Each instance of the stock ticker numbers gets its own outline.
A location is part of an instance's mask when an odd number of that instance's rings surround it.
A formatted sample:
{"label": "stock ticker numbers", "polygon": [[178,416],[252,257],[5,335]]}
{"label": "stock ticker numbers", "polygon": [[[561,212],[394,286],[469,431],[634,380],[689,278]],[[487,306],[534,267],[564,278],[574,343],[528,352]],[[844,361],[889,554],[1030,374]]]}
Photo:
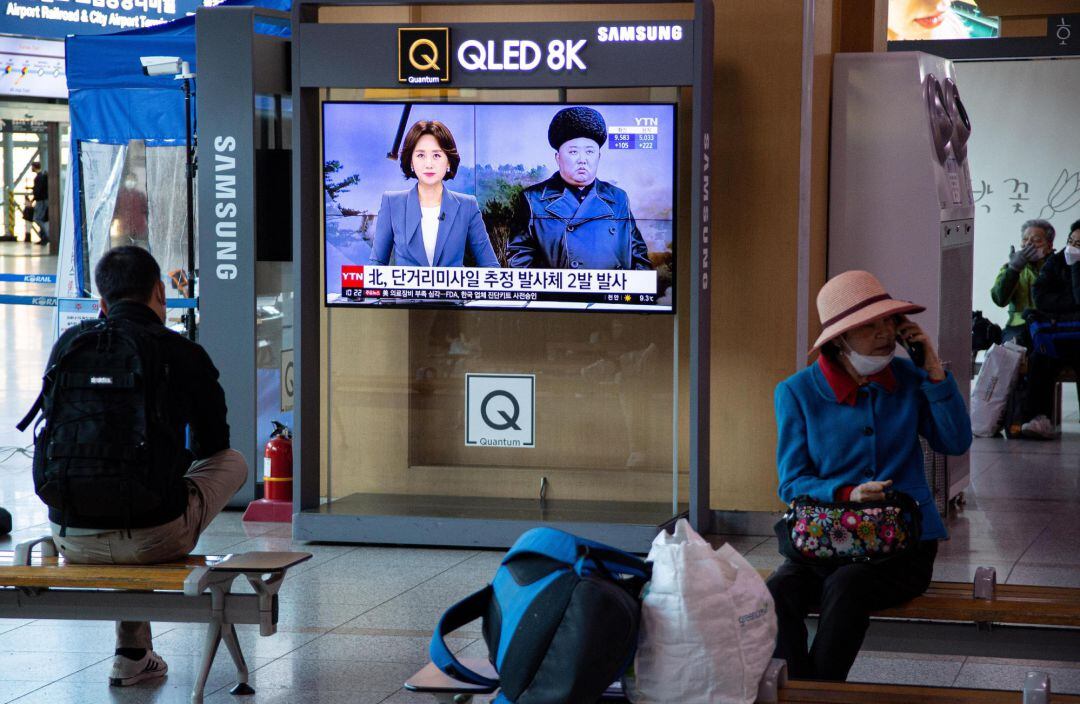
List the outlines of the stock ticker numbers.
{"label": "stock ticker numbers", "polygon": [[[1035,216],[1038,207],[1037,216],[1041,218],[1049,218],[1066,212],[1080,204],[1080,170],[1072,171],[1063,168],[1049,189],[1044,201],[1040,202],[1033,197],[1031,183],[1017,177],[1009,177],[993,183],[980,179],[973,184],[972,192],[975,205],[985,213],[1002,212],[1010,214]],[[1005,209],[995,211],[995,207]]]}
{"label": "stock ticker numbers", "polygon": [[657,143],[659,131],[659,120],[655,118],[636,118],[636,125],[610,126],[608,130],[608,148],[615,150],[629,150],[633,149],[646,150],[654,150],[658,148]]}

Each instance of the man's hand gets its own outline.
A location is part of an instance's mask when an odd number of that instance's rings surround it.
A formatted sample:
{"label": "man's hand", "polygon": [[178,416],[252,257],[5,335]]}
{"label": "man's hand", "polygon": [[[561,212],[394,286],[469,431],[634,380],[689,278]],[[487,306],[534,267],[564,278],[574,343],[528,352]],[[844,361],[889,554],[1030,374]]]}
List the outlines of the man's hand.
{"label": "man's hand", "polygon": [[885,500],[885,493],[893,483],[892,479],[884,481],[872,481],[856,486],[852,491],[850,497],[850,501],[857,502],[880,501]]}
{"label": "man's hand", "polygon": [[1034,261],[1037,254],[1037,247],[1032,243],[1028,243],[1017,253],[1015,246],[1011,246],[1009,255],[1008,266],[1013,270],[1019,273],[1024,269],[1029,262]]}

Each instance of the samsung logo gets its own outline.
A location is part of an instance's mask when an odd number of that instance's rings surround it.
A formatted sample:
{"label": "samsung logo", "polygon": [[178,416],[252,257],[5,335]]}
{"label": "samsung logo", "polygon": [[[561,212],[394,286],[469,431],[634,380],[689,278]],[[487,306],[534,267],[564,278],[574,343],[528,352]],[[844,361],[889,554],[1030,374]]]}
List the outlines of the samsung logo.
{"label": "samsung logo", "polygon": [[214,226],[216,263],[215,273],[218,279],[225,280],[236,279],[238,266],[234,263],[237,259],[237,220],[238,208],[236,202],[236,157],[229,155],[236,150],[237,141],[233,136],[218,136],[213,140],[214,152],[213,172],[214,184],[214,216],[217,221]]}
{"label": "samsung logo", "polygon": [[597,31],[597,41],[602,42],[647,42],[670,41],[682,41],[684,34],[683,27],[679,25],[628,25],[626,26],[600,26]]}

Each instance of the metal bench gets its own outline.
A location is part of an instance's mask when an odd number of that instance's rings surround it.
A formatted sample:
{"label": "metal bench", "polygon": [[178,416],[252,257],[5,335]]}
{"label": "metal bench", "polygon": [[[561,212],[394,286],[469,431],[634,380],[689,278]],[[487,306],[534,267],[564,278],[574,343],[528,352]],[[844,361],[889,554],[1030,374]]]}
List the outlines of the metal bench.
{"label": "metal bench", "polygon": [[[181,562],[151,565],[70,564],[61,559],[50,536],[19,544],[14,552],[0,550],[0,618],[154,621],[208,623],[200,670],[190,698],[193,704],[202,703],[207,678],[219,645],[223,640],[237,669],[238,682],[230,692],[236,695],[255,692],[248,684],[248,670],[236,635],[235,624],[258,624],[263,637],[276,633],[278,609],[277,594],[288,569],[312,557],[308,552],[251,552],[221,556],[190,556]],[[232,594],[234,581],[243,575],[255,593]]]}
{"label": "metal bench", "polygon": [[758,704],[781,704],[791,702],[822,704],[863,704],[868,701],[877,704],[965,704],[1080,704],[1080,696],[1073,695],[1053,694],[1049,674],[1035,671],[1028,672],[1020,691],[882,684],[850,682],[832,682],[789,680],[786,676],[786,664],[783,660],[773,659],[763,675],[756,700]]}
{"label": "metal bench", "polygon": [[[786,662],[774,658],[763,675],[756,700],[760,704],[780,704],[790,702],[821,704],[864,704],[869,701],[878,704],[964,704],[1080,704],[1080,696],[1052,694],[1049,675],[1041,672],[1028,672],[1021,691],[991,690],[862,683],[847,683],[789,680],[786,676]],[[405,682],[405,688],[413,692],[431,695],[437,704],[465,704],[484,701],[480,696],[492,694],[496,690],[454,680],[429,663]],[[494,677],[496,672],[485,659],[463,659],[463,664],[482,675]],[[606,692],[600,701],[627,702],[620,683],[616,683]]]}
{"label": "metal bench", "polygon": [[[924,594],[904,604],[874,613],[874,620],[937,622],[964,622],[977,624],[980,630],[989,630],[993,624],[1080,629],[1080,589],[1021,585],[998,585],[993,567],[979,567],[972,583],[933,582]],[[757,701],[763,704],[786,702],[816,702],[840,704],[873,701],[879,704],[940,704],[959,702],[977,702],[981,704],[1080,704],[1080,696],[1050,695],[1049,676],[1042,672],[1029,673],[1022,692],[853,683],[827,683],[786,680],[786,663],[775,659],[763,678]],[[404,683],[407,690],[433,695],[435,702],[461,704],[471,701],[474,696],[493,693],[492,689],[457,681],[444,674],[431,662]],[[486,660],[463,660],[469,668],[493,678],[494,670]],[[624,701],[618,682],[604,695],[608,701]],[[772,570],[760,569],[758,574],[767,579]]]}
{"label": "metal bench", "polygon": [[1060,428],[1064,417],[1062,405],[1062,396],[1063,394],[1062,385],[1071,382],[1076,383],[1077,387],[1078,395],[1080,395],[1080,370],[1072,367],[1065,367],[1059,373],[1055,380],[1054,387],[1054,394],[1053,415],[1052,422],[1056,428]]}

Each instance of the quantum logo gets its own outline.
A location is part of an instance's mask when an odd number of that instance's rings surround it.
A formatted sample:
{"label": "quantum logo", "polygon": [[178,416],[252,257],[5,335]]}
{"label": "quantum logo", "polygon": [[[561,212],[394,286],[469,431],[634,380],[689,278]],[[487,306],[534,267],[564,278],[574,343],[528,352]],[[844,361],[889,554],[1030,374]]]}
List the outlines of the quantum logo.
{"label": "quantum logo", "polygon": [[449,82],[450,78],[449,64],[450,52],[449,28],[398,28],[398,79],[400,83],[419,84],[436,84]]}

